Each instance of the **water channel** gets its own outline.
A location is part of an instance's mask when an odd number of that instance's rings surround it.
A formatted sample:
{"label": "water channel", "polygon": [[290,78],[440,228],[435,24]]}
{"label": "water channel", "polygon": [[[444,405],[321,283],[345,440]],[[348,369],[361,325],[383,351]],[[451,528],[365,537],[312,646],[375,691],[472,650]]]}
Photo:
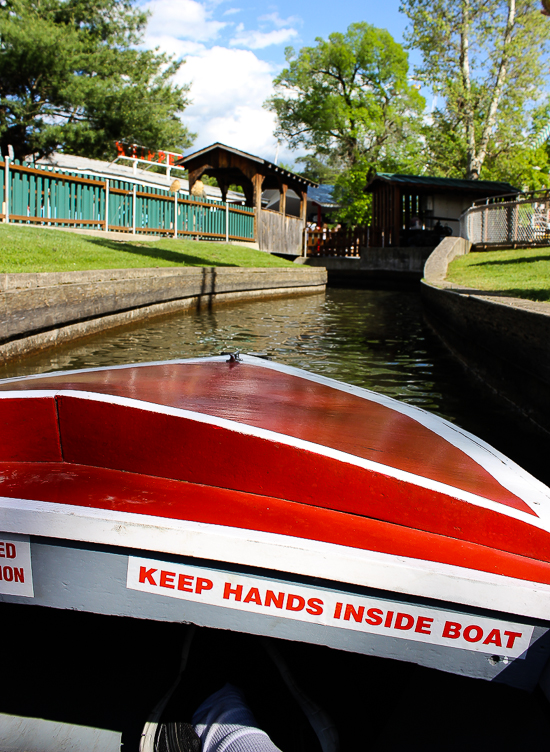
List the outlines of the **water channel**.
{"label": "water channel", "polygon": [[546,440],[517,412],[470,376],[441,343],[424,321],[421,300],[417,291],[402,291],[328,288],[327,294],[253,302],[170,316],[101,334],[19,360],[0,368],[0,378],[52,371],[213,355],[223,351],[262,352],[277,361],[377,391],[436,413],[484,439],[550,485],[550,464],[547,460],[550,437]]}
{"label": "water channel", "polygon": [[[550,485],[549,441],[526,420],[469,375],[425,323],[418,291],[356,290],[329,288],[325,295],[263,301],[170,316],[95,336],[12,363],[0,369],[0,378],[50,371],[218,354],[223,351],[262,352],[281,362],[375,390],[441,415],[490,443]],[[321,703],[335,715],[344,750],[470,750],[547,749],[550,740],[550,711],[539,696],[392,661],[345,654],[315,646],[286,645],[286,656],[302,682],[321,694]],[[41,634],[32,633],[28,614],[34,607],[11,608],[11,638],[24,649],[26,639],[32,642],[35,693],[29,693],[24,673],[19,672],[12,701],[3,701],[0,711],[50,717],[106,728],[125,728],[125,749],[133,749],[144,718],[171,682],[183,638],[183,626],[74,613],[66,615],[61,639],[57,614],[41,615]],[[52,684],[52,676],[64,677],[77,660],[78,674],[69,688],[62,678]],[[307,742],[285,740],[284,752],[309,750]],[[16,671],[20,653],[12,652],[4,660]],[[101,703],[89,688],[97,681],[102,687]],[[44,710],[45,697],[50,698],[51,708]]]}

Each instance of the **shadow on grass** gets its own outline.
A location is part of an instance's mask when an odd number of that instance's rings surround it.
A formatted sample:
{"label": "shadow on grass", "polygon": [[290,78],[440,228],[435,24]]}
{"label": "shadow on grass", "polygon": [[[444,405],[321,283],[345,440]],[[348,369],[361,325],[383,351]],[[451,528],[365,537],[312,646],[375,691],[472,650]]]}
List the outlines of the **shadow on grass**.
{"label": "shadow on grass", "polygon": [[550,289],[509,289],[507,290],[501,290],[497,292],[493,292],[490,294],[505,297],[512,297],[526,299],[538,302],[546,302],[550,301]]}
{"label": "shadow on grass", "polygon": [[502,290],[496,290],[467,287],[454,283],[452,289],[453,292],[464,294],[507,298],[519,298],[533,301],[534,302],[550,302],[550,289],[518,288],[514,288]]}
{"label": "shadow on grass", "polygon": [[491,266],[528,264],[540,261],[546,261],[550,262],[550,254],[543,256],[537,256],[515,259],[508,259],[485,261],[475,262],[472,266]]}
{"label": "shadow on grass", "polygon": [[124,245],[120,242],[107,239],[97,238],[89,238],[89,242],[108,249],[120,252],[126,252],[152,259],[167,261],[176,265],[193,266],[238,266],[238,264],[226,262],[222,260],[213,260],[183,252],[177,252],[157,247],[148,241],[146,245],[139,245],[125,240]]}

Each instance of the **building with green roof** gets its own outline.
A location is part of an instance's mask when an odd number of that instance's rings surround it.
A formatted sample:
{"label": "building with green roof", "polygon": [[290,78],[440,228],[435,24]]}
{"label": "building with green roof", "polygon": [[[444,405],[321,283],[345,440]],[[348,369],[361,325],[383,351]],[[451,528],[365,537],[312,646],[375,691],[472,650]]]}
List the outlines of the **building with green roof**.
{"label": "building with green roof", "polygon": [[446,235],[459,235],[459,216],[476,200],[503,195],[515,195],[521,191],[506,182],[475,180],[383,173],[377,173],[368,181],[365,191],[373,194],[372,217],[369,242],[370,247],[434,246]]}

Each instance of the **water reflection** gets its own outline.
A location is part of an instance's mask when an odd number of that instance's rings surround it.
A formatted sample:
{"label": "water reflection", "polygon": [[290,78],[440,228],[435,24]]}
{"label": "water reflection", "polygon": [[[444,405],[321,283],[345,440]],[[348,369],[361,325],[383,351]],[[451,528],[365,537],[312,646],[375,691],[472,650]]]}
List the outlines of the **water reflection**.
{"label": "water reflection", "polygon": [[325,295],[269,300],[216,308],[200,313],[188,312],[108,332],[29,357],[0,369],[0,378],[49,371],[210,355],[229,350],[265,352],[278,361],[371,389],[429,410],[457,423],[495,446],[546,482],[550,482],[550,472],[547,467],[548,442],[514,411],[469,377],[425,325],[419,296],[416,292],[394,291],[329,289]]}
{"label": "water reflection", "polygon": [[1,377],[49,371],[216,354],[224,350],[265,352],[278,361],[367,387],[434,409],[440,400],[433,395],[433,385],[425,386],[433,365],[427,351],[418,298],[414,293],[396,293],[381,291],[329,290],[326,295],[264,301],[217,308],[199,314],[185,313],[102,334],[40,354],[26,358],[1,370]]}

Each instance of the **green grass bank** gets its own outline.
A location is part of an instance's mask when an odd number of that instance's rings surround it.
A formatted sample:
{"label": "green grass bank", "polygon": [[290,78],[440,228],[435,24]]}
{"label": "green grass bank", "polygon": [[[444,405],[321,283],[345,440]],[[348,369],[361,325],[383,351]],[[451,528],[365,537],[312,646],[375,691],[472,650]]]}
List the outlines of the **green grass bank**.
{"label": "green grass bank", "polygon": [[546,302],[550,301],[550,248],[502,250],[494,251],[472,252],[452,260],[447,273],[447,281],[457,285],[511,297],[522,298],[535,301]]}
{"label": "green grass bank", "polygon": [[38,228],[0,224],[0,273],[53,272],[64,272],[94,270],[171,267],[243,267],[260,268],[293,266],[292,262],[247,247],[207,241],[197,241],[185,238],[140,241],[139,236],[133,237],[126,241],[120,241],[109,238]]}

